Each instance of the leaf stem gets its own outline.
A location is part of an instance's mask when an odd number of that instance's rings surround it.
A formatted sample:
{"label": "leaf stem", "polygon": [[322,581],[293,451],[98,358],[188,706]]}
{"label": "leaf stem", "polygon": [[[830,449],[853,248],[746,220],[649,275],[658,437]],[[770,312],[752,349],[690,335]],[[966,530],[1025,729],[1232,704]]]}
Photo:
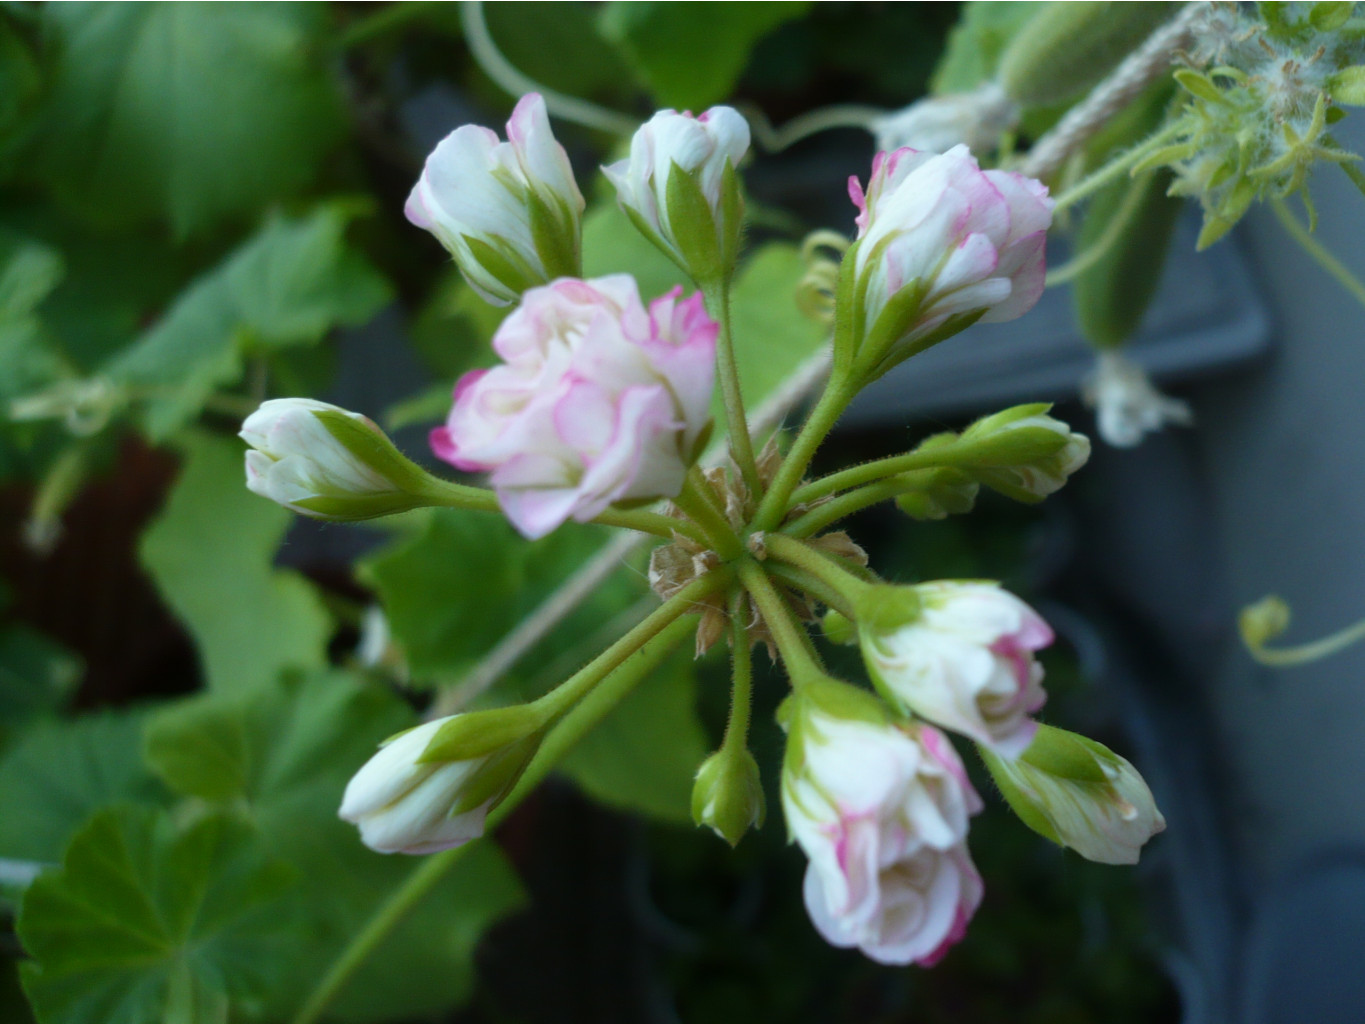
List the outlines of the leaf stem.
{"label": "leaf stem", "polygon": [[1103,233],[1085,250],[1076,254],[1065,263],[1046,271],[1045,287],[1050,288],[1066,283],[1083,274],[1102,260],[1119,240],[1142,202],[1146,183],[1142,180],[1135,180],[1105,227]]}
{"label": "leaf stem", "polygon": [[896,476],[858,487],[818,505],[783,527],[782,532],[792,537],[803,538],[812,536],[829,526],[867,507],[917,489],[913,484],[905,483]]}
{"label": "leaf stem", "polygon": [[742,398],[738,367],[733,344],[729,280],[723,280],[717,284],[703,286],[704,297],[712,315],[720,325],[717,349],[717,371],[726,420],[727,437],[741,475],[752,494],[759,495],[761,491],[753,445]]}
{"label": "leaf stem", "polygon": [[853,609],[846,596],[828,585],[812,574],[795,566],[778,562],[769,562],[766,567],[770,575],[786,581],[849,618],[853,618]]}
{"label": "leaf stem", "polygon": [[1057,198],[1053,210],[1054,214],[1074,204],[1098,191],[1128,171],[1142,160],[1180,133],[1186,127],[1182,122],[1176,122],[1153,135],[1143,142],[1123,152],[1074,185]]}
{"label": "leaf stem", "polygon": [[798,503],[809,502],[826,495],[880,481],[908,471],[957,465],[970,461],[971,446],[956,442],[924,450],[918,449],[905,454],[878,459],[831,474],[800,487],[793,495],[793,500]]}
{"label": "leaf stem", "polygon": [[736,590],[730,601],[732,694],[729,715],[721,749],[741,752],[746,749],[751,710],[752,678],[752,656],[751,641],[745,621],[745,603],[743,591]]}
{"label": "leaf stem", "polygon": [[782,534],[774,533],[765,536],[765,546],[769,556],[794,566],[812,575],[836,593],[842,595],[846,604],[855,606],[859,595],[869,589],[871,585],[845,569],[832,557],[819,551],[802,541]]}

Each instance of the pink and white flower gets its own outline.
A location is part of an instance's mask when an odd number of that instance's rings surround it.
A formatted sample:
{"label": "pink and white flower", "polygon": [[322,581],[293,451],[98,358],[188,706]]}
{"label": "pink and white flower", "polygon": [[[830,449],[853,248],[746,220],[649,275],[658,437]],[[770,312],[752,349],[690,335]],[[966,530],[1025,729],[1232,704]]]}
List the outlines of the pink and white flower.
{"label": "pink and white flower", "polygon": [[563,279],[529,292],[496,332],[492,346],[505,362],[491,369],[469,372],[456,384],[454,405],[445,426],[432,430],[431,445],[437,456],[466,471],[488,471],[506,516],[528,538],[542,537],[569,518],[588,522],[615,502],[673,496],[679,492],[709,418],[718,325],[706,313],[700,294],[682,300],[680,287],[644,306],[632,276],[616,275],[591,280]]}
{"label": "pink and white flower", "polygon": [[433,233],[454,258],[469,284],[486,300],[499,306],[515,302],[525,290],[558,277],[579,274],[581,215],[585,205],[563,147],[554,138],[542,96],[530,92],[518,102],[507,125],[508,142],[501,141],[495,132],[480,126],[464,125],[447,136],[431,153],[404,209],[411,223]]}
{"label": "pink and white flower", "polygon": [[827,941],[842,947],[857,947],[874,960],[892,964],[935,964],[962,935],[982,896],[982,884],[965,847],[969,816],[982,808],[948,739],[929,725],[898,727],[889,723],[836,717],[808,706],[793,724],[783,776],[782,799],[790,832],[810,859],[804,885],[805,901],[813,923]]}
{"label": "pink and white flower", "polygon": [[1030,607],[992,582],[937,581],[908,588],[878,587],[869,592],[859,618],[860,644],[870,673],[882,694],[903,708],[987,746],[1002,757],[1015,758],[1025,751],[1038,727],[1031,717],[1047,700],[1042,686],[1043,668],[1034,660],[1034,652],[1048,646],[1055,637],[1047,623]]}
{"label": "pink and white flower", "polygon": [[[877,154],[866,192],[855,177],[849,180],[850,196],[859,210],[855,273],[865,292],[861,314],[866,339],[874,339],[876,373],[977,320],[994,323],[1014,319],[1031,309],[1043,291],[1045,272],[1045,236],[1051,222],[1053,203],[1041,182],[1004,170],[981,171],[967,147],[959,144],[940,155],[905,148]],[[885,311],[891,320],[878,323]]]}
{"label": "pink and white flower", "polygon": [[[604,173],[617,189],[618,201],[637,226],[678,263],[699,278],[732,265],[737,254],[741,202],[734,172],[750,145],[750,132],[746,120],[731,107],[717,106],[698,116],[669,110],[659,111],[633,136],[629,158],[603,168]],[[679,219],[694,215],[696,211],[672,208],[669,201],[669,181],[674,168],[693,180],[709,211],[710,225],[678,224]],[[706,265],[712,261],[719,261],[717,268]]]}

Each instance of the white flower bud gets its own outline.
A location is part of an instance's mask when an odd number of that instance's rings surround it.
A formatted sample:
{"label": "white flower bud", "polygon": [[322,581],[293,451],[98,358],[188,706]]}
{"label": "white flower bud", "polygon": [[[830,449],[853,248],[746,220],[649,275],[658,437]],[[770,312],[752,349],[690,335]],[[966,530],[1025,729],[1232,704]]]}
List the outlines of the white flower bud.
{"label": "white flower bud", "polygon": [[244,421],[239,435],[254,449],[245,453],[247,488],[298,513],[317,518],[335,520],[363,519],[408,510],[424,502],[417,493],[424,472],[404,458],[375,424],[362,415],[311,399],[289,398],[267,401]]}
{"label": "white flower bud", "polygon": [[1136,864],[1145,842],[1165,828],[1165,822],[1144,779],[1129,762],[1091,739],[1048,726],[1041,726],[1030,748],[1019,758],[1008,762],[983,749],[982,753],[1004,796],[1025,823],[1048,839],[1073,849],[1088,860],[1108,864]]}

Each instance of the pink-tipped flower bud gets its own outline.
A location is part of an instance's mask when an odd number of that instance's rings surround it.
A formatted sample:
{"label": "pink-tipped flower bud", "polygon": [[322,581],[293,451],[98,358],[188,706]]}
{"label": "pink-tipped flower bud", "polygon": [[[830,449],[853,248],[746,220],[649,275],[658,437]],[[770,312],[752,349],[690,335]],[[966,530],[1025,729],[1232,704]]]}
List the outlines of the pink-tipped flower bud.
{"label": "pink-tipped flower bud", "polygon": [[500,141],[495,132],[477,125],[463,125],[445,138],[428,157],[422,175],[408,198],[404,213],[413,224],[431,232],[451,254],[468,282],[486,300],[499,306],[514,302],[528,289],[559,277],[580,274],[581,215],[585,205],[565,152],[552,133],[543,99],[533,92],[519,100],[507,125],[508,142]]}
{"label": "pink-tipped flower bud", "polygon": [[888,964],[933,964],[961,937],[982,896],[982,885],[964,844],[970,816],[982,807],[948,738],[928,725],[898,727],[886,719],[840,717],[797,696],[797,708],[786,716],[789,733],[782,783],[783,806],[790,833],[809,858],[803,894],[811,919],[826,941],[841,947],[858,947],[872,959]]}
{"label": "pink-tipped flower bud", "polygon": [[1038,726],[1030,716],[1041,708],[1047,698],[1041,684],[1044,669],[1034,660],[1034,652],[1053,642],[1053,630],[1030,607],[992,582],[937,581],[910,587],[875,586],[860,598],[857,614],[862,651],[866,665],[881,694],[900,707],[979,742],[1006,758],[1015,758],[1027,748]]}
{"label": "pink-tipped flower bud", "polygon": [[494,335],[493,347],[505,362],[491,370],[469,372],[456,384],[454,405],[445,426],[431,432],[432,448],[439,457],[466,471],[488,471],[505,514],[523,535],[537,539],[569,519],[589,521],[615,502],[676,496],[698,452],[709,417],[718,326],[706,313],[700,294],[682,300],[680,287],[644,307],[632,276],[615,275],[587,281],[566,278],[530,291]]}
{"label": "pink-tipped flower bud", "polygon": [[1045,272],[1044,246],[1053,204],[1041,182],[1004,170],[981,171],[966,146],[957,146],[940,156],[907,148],[877,154],[866,192],[855,177],[849,180],[850,195],[859,209],[857,246],[850,251],[854,287],[840,294],[857,303],[851,321],[860,326],[850,341],[870,380],[896,363],[979,320],[992,323],[1014,319],[1031,309],[1043,291]]}
{"label": "pink-tipped flower bud", "polygon": [[714,107],[699,116],[668,110],[658,112],[633,135],[629,158],[603,168],[604,173],[617,189],[618,201],[637,228],[701,284],[717,283],[733,271],[739,248],[743,206],[736,168],[750,145],[748,122],[732,107]]}

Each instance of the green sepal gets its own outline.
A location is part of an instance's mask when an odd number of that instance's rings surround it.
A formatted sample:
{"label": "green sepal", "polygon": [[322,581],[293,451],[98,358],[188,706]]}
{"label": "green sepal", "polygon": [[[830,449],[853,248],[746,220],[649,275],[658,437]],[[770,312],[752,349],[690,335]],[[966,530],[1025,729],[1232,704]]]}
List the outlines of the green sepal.
{"label": "green sepal", "polygon": [[1227,97],[1208,76],[1187,68],[1183,68],[1174,72],[1173,78],[1190,93],[1210,102],[1221,104],[1227,102]]}
{"label": "green sepal", "polygon": [[1106,747],[1086,737],[1041,723],[1033,740],[1019,759],[1031,767],[1051,776],[1072,782],[1107,784],[1109,779],[1102,767],[1103,762],[1117,763],[1117,759]]}
{"label": "green sepal", "polygon": [[727,157],[722,174],[720,215],[721,219],[720,230],[723,240],[721,251],[721,265],[727,281],[733,276],[743,244],[745,207],[739,175],[731,162]]}
{"label": "green sepal", "polygon": [[518,296],[531,288],[547,283],[547,278],[543,273],[532,267],[522,258],[505,247],[496,247],[484,240],[470,235],[462,235],[461,238],[481,267],[510,292]]}
{"label": "green sepal", "polygon": [[[750,827],[762,827],[766,817],[766,804],[758,765],[748,749],[723,748],[704,760],[696,775],[691,798],[691,814],[696,825],[710,827],[733,847],[737,844]],[[708,806],[713,812],[707,816]]]}
{"label": "green sepal", "polygon": [[1351,19],[1355,4],[1346,0],[1321,0],[1312,5],[1309,15],[1309,21],[1313,28],[1321,32],[1333,32],[1344,26]]}
{"label": "green sepal", "polygon": [[859,290],[856,272],[857,253],[862,241],[854,241],[845,252],[840,263],[835,295],[833,345],[834,362],[837,367],[851,365],[858,346],[859,311],[856,306],[855,293]]}
{"label": "green sepal", "polygon": [[864,379],[868,383],[880,377],[896,365],[928,349],[974,325],[988,310],[984,308],[967,313],[954,315],[934,330],[902,348],[894,348]]}
{"label": "green sepal", "polygon": [[539,747],[543,734],[538,732],[495,752],[466,779],[448,814],[452,817],[468,812],[490,801],[495,804],[508,794],[523,774]]}
{"label": "green sepal", "polygon": [[890,297],[859,345],[859,360],[865,365],[876,365],[885,361],[888,369],[903,358],[894,350],[898,341],[911,331],[920,312],[925,294],[925,288],[919,278],[909,282]]}
{"label": "green sepal", "polygon": [[685,274],[689,274],[689,269],[677,250],[634,209],[621,204],[620,208],[626,215],[631,224]]}
{"label": "green sepal", "polygon": [[1036,804],[1016,781],[1009,766],[997,755],[978,743],[977,749],[999,791],[1009,806],[1026,826],[1054,844],[1065,847],[1048,818],[1041,812]]}
{"label": "green sepal", "polygon": [[539,733],[546,723],[546,714],[534,704],[521,704],[500,708],[454,715],[436,732],[416,762],[421,763],[466,761],[480,758]]}
{"label": "green sepal", "polygon": [[897,475],[894,479],[912,489],[896,497],[896,505],[904,514],[921,521],[943,519],[950,515],[964,514],[973,510],[979,490],[979,483],[966,472],[952,467],[940,467],[911,471]]}
{"label": "green sepal", "polygon": [[671,162],[666,189],[666,200],[670,233],[690,276],[699,286],[708,287],[720,283],[725,277],[717,228],[711,208],[701,188],[698,175],[684,171],[676,162]]}
{"label": "green sepal", "polygon": [[431,476],[400,452],[386,434],[367,420],[362,420],[344,412],[333,410],[314,410],[313,414],[322,424],[336,441],[361,462],[393,483],[397,490],[413,494],[421,494]]}
{"label": "green sepal", "polygon": [[892,632],[912,623],[920,617],[923,607],[921,599],[912,587],[900,586],[889,584],[875,584],[869,586],[858,594],[855,600],[854,613],[861,631],[875,635]]}
{"label": "green sepal", "polygon": [[545,277],[549,280],[565,277],[581,278],[582,272],[578,231],[578,218],[573,217],[567,206],[556,196],[556,210],[538,193],[532,188],[528,193],[526,200],[533,245],[545,271]]}
{"label": "green sepal", "polygon": [[351,522],[367,520],[396,514],[427,506],[429,502],[418,496],[396,492],[382,494],[373,494],[350,497],[315,496],[290,502],[289,506],[318,519],[341,522]]}
{"label": "green sepal", "polygon": [[690,450],[686,455],[685,461],[689,467],[698,460],[704,452],[709,444],[714,433],[715,421],[711,418],[700,430]]}
{"label": "green sepal", "polygon": [[890,717],[887,707],[877,696],[866,690],[832,678],[826,678],[803,685],[796,696],[799,701],[805,702],[832,718],[860,721],[876,725],[888,724]]}

